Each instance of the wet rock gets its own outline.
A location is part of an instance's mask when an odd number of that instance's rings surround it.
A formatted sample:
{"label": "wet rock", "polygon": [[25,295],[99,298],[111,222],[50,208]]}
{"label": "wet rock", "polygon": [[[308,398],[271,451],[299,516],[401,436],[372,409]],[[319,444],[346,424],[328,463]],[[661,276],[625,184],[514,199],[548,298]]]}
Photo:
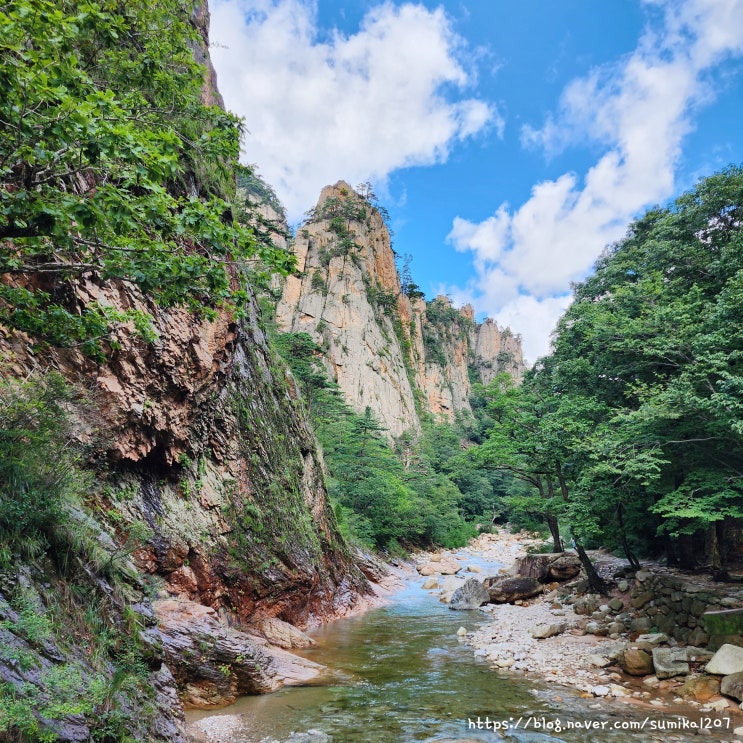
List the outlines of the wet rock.
{"label": "wet rock", "polygon": [[462,568],[461,564],[454,560],[450,559],[446,559],[441,561],[438,565],[438,571],[443,575],[454,575],[458,573]]}
{"label": "wet rock", "polygon": [[475,578],[471,578],[453,592],[448,608],[455,610],[465,610],[476,609],[490,600],[490,594],[480,581]]}
{"label": "wet rock", "polygon": [[417,569],[421,576],[433,576],[439,572],[438,567],[429,562],[421,566],[418,566]]}
{"label": "wet rock", "polygon": [[733,698],[739,701],[743,701],[743,672],[738,672],[725,676],[722,680],[720,688],[721,693],[725,695]]}
{"label": "wet rock", "polygon": [[663,648],[655,647],[652,651],[652,657],[656,676],[660,679],[665,679],[688,674],[690,670],[687,658],[687,652],[686,648]]}
{"label": "wet rock", "polygon": [[490,601],[494,603],[513,603],[517,600],[528,598],[535,596],[541,592],[542,588],[541,584],[534,578],[520,578],[493,577],[485,579],[484,585],[489,594]]}
{"label": "wet rock", "polygon": [[705,669],[707,673],[718,675],[729,675],[743,671],[743,647],[725,644],[716,652],[712,659],[707,665]]}
{"label": "wet rock", "polygon": [[422,585],[423,590],[430,590],[438,588],[438,580],[435,576],[431,576],[426,579]]}

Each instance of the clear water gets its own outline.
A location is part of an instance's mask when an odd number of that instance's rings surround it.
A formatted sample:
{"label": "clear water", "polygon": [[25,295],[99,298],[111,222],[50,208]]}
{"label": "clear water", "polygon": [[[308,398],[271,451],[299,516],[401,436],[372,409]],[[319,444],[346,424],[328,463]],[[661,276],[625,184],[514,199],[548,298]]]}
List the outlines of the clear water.
{"label": "clear water", "polygon": [[[239,715],[243,726],[229,737],[237,743],[258,743],[265,738],[287,740],[291,733],[317,729],[331,735],[334,743],[408,743],[439,740],[482,741],[521,741],[528,743],[610,741],[618,743],[646,741],[700,741],[697,735],[644,731],[622,732],[610,729],[616,720],[636,719],[641,722],[647,714],[610,700],[582,700],[577,694],[499,675],[474,656],[472,649],[459,641],[455,633],[461,625],[470,630],[485,621],[484,613],[454,611],[421,588],[417,579],[396,595],[391,605],[359,616],[331,623],[311,633],[318,645],[302,652],[304,656],[328,666],[334,674],[321,685],[286,689],[267,695],[241,698],[235,705],[215,713],[193,712],[188,715],[189,722],[217,714]],[[536,722],[559,720],[587,720],[604,721],[604,730],[546,732],[544,727],[535,729]],[[520,719],[520,728],[494,731],[492,723],[510,721],[513,726]],[[490,729],[471,727],[478,719],[491,722]],[[653,714],[652,720],[676,719],[668,714]],[[529,730],[523,727],[530,718]],[[716,741],[726,736],[714,735]]]}

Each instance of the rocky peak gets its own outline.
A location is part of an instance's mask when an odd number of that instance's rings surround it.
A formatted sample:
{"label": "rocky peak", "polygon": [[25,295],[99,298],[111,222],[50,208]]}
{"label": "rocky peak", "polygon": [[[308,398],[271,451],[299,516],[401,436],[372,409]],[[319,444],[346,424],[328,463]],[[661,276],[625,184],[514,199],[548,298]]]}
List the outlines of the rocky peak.
{"label": "rocky peak", "polygon": [[472,381],[487,382],[503,370],[520,379],[523,369],[520,338],[490,320],[478,325],[471,304],[456,310],[448,297],[442,295],[427,303],[420,297],[406,295],[401,284],[388,231],[380,211],[368,199],[354,191],[349,184],[341,181],[324,188],[306,223],[298,231],[294,248],[298,263],[298,275],[288,278],[276,310],[279,327],[286,332],[307,332],[323,350],[325,364],[350,404],[361,413],[369,406],[393,437],[420,426],[419,414],[424,411],[452,419],[457,412],[468,410]]}

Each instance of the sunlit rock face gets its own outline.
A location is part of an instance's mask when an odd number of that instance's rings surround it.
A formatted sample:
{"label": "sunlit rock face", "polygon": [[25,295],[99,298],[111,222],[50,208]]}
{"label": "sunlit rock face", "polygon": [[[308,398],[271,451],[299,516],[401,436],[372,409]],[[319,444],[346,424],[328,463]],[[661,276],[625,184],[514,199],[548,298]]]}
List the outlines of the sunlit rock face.
{"label": "sunlit rock face", "polygon": [[320,345],[328,371],[338,383],[347,401],[360,413],[369,407],[393,437],[420,427],[419,414],[424,410],[451,420],[458,412],[468,410],[472,381],[488,382],[502,370],[519,380],[524,368],[520,338],[490,320],[476,324],[471,306],[455,310],[446,296],[427,303],[401,283],[388,230],[378,209],[343,181],[324,188],[310,218],[297,232],[294,249],[298,262],[298,275],[287,278],[277,309],[277,320],[282,331],[307,332]]}

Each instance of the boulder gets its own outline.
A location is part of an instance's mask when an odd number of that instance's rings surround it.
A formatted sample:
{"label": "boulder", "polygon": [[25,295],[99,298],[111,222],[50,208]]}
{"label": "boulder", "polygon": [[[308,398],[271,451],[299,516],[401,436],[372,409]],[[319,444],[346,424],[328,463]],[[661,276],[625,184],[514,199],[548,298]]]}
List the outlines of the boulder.
{"label": "boulder", "polygon": [[531,554],[518,558],[508,572],[515,577],[534,578],[543,584],[553,581],[563,581],[574,577],[579,573],[581,566],[579,558],[574,553],[550,553],[546,554]]}
{"label": "boulder", "polygon": [[607,657],[603,655],[599,654],[589,654],[586,658],[589,665],[594,667],[603,668],[610,665],[612,661]]}
{"label": "boulder", "polygon": [[637,637],[635,641],[636,644],[642,647],[650,648],[658,646],[669,642],[669,636],[664,633],[651,633],[649,634],[642,634]]}
{"label": "boulder", "polygon": [[440,560],[442,561],[438,563],[438,571],[443,575],[454,575],[459,572],[462,568],[461,564],[450,558]]}
{"label": "boulder", "polygon": [[431,563],[428,563],[421,566],[418,566],[417,569],[420,575],[425,577],[434,575],[439,572],[438,568]]}
{"label": "boulder", "polygon": [[655,670],[655,675],[660,679],[665,679],[688,674],[690,670],[689,664],[687,658],[687,648],[665,648],[655,647],[652,651],[652,657]]}
{"label": "boulder", "polygon": [[471,578],[465,581],[463,585],[456,589],[451,597],[449,608],[455,610],[463,610],[476,609],[490,600],[490,594],[480,581],[475,578]]}
{"label": "boulder", "polygon": [[567,629],[567,622],[558,622],[556,623],[546,623],[537,625],[530,630],[531,636],[536,639],[544,639],[561,634]]}
{"label": "boulder", "polygon": [[600,597],[593,595],[587,595],[576,600],[573,605],[573,609],[576,614],[583,615],[590,615],[597,609],[600,604]]}
{"label": "boulder", "polygon": [[428,576],[421,587],[425,590],[430,590],[438,588],[438,579],[433,576]]}
{"label": "boulder", "polygon": [[715,654],[705,669],[707,673],[717,675],[728,675],[737,673],[743,671],[743,647],[728,644],[724,644]]}
{"label": "boulder", "polygon": [[683,685],[679,690],[679,695],[683,698],[701,702],[705,702],[714,697],[720,693],[720,682],[718,678],[705,674],[692,674],[687,677]]}
{"label": "boulder", "polygon": [[577,555],[570,553],[565,553],[550,563],[548,574],[550,579],[558,581],[565,581],[577,576],[581,568],[581,563]]}
{"label": "boulder", "polygon": [[485,579],[484,585],[489,594],[490,601],[493,603],[510,603],[535,596],[541,592],[542,588],[541,584],[534,578],[525,578],[491,577]]}
{"label": "boulder", "polygon": [[620,612],[623,608],[623,603],[619,598],[615,598],[610,600],[608,605],[610,609],[614,612]]}
{"label": "boulder", "polygon": [[635,676],[646,676],[654,673],[654,666],[652,654],[645,649],[635,646],[630,646],[625,649],[619,659],[619,665],[627,674]]}
{"label": "boulder", "polygon": [[722,694],[733,698],[739,701],[743,701],[743,672],[738,672],[725,676],[722,680],[720,687],[720,690]]}

